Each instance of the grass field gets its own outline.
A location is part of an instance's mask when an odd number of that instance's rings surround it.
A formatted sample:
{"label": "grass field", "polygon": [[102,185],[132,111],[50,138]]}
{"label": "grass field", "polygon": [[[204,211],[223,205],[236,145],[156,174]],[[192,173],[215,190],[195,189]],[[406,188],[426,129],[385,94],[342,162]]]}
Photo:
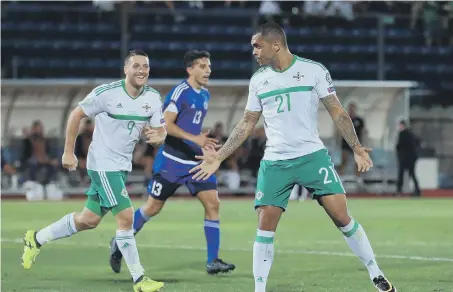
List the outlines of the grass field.
{"label": "grass field", "polygon": [[[203,230],[203,209],[197,201],[174,200],[169,202],[163,212],[147,224],[137,238],[142,263],[150,277],[167,282],[163,292],[189,291],[198,292],[226,292],[253,291],[252,262],[251,250],[255,235],[256,217],[252,209],[252,201],[223,201],[221,224],[221,258],[237,264],[235,273],[219,276],[208,276],[205,272],[205,240]],[[44,246],[33,269],[24,272],[20,264],[22,249],[21,239],[26,229],[40,228],[60,218],[67,213],[80,209],[83,203],[79,201],[52,203],[2,202],[2,271],[2,291],[86,291],[94,292],[133,291],[127,269],[118,274],[112,273],[108,265],[109,241],[115,232],[115,225],[112,215],[108,214],[97,230],[85,232]],[[453,199],[412,200],[408,199],[355,200],[349,201],[350,209],[355,218],[363,225],[374,248],[380,266],[397,286],[399,292],[453,292]],[[375,291],[361,262],[351,254],[341,234],[333,226],[316,202],[311,201],[301,203],[291,202],[289,209],[284,215],[276,235],[276,254],[268,285],[269,291],[278,292],[332,292],[337,291],[360,292]],[[141,202],[136,201],[134,205],[139,206]]]}

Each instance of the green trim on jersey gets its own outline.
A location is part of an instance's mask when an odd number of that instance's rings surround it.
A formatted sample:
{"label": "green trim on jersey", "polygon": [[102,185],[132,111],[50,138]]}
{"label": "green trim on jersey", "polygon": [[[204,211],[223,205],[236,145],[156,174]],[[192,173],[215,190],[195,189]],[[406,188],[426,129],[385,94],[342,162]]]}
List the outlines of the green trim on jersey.
{"label": "green trim on jersey", "polygon": [[121,86],[121,82],[120,81],[116,81],[109,84],[107,84],[101,85],[97,87],[92,91],[94,92],[96,96],[100,95],[102,93],[111,89],[117,88]]}
{"label": "green trim on jersey", "polygon": [[125,84],[125,80],[123,80],[125,79],[121,80],[121,85],[124,91],[127,95],[129,97],[134,100],[138,99],[138,97],[140,97],[143,93],[145,91],[145,87],[146,85],[142,88],[142,90],[137,97],[133,97],[130,95],[129,94],[126,89]]}
{"label": "green trim on jersey", "polygon": [[297,86],[295,87],[291,87],[279,89],[264,93],[258,95],[259,99],[264,99],[272,96],[284,94],[288,93],[299,92],[307,92],[312,91],[313,87],[314,86]]}
{"label": "green trim on jersey", "polygon": [[296,56],[298,61],[310,63],[318,65],[322,68],[327,71],[327,68],[322,64],[318,62],[308,59],[299,57],[300,56]]}
{"label": "green trim on jersey", "polygon": [[271,70],[272,70],[278,73],[282,73],[286,71],[292,67],[296,62],[297,58],[297,56],[293,54],[293,58],[291,64],[286,69],[282,70],[278,70],[271,67],[270,66]]}
{"label": "green trim on jersey", "polygon": [[266,65],[266,66],[260,68],[253,74],[251,78],[252,78],[257,75],[264,72],[266,69],[269,69],[269,66]]}
{"label": "green trim on jersey", "polygon": [[108,116],[114,119],[121,120],[126,120],[143,121],[148,121],[150,118],[151,117],[143,116],[128,115],[124,115],[112,114],[108,113]]}

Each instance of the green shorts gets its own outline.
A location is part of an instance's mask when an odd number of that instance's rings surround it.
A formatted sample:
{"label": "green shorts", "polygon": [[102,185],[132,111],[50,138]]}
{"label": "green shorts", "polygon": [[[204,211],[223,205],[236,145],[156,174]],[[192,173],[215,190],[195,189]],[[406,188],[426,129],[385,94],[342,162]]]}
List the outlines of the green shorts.
{"label": "green shorts", "polygon": [[257,181],[257,186],[255,200],[255,208],[268,205],[281,207],[284,211],[286,209],[291,192],[295,184],[302,185],[313,194],[313,198],[317,199],[321,196],[335,194],[346,194],[343,186],[326,149],[322,149],[313,153],[296,158],[287,160],[273,161],[261,160]]}
{"label": "green shorts", "polygon": [[128,193],[126,189],[125,182],[127,179],[127,172],[123,171],[98,171],[88,170],[88,174],[91,179],[91,183],[90,187],[86,192],[88,198],[85,206],[94,213],[102,217],[109,211],[111,210],[114,216],[123,210],[132,206]]}

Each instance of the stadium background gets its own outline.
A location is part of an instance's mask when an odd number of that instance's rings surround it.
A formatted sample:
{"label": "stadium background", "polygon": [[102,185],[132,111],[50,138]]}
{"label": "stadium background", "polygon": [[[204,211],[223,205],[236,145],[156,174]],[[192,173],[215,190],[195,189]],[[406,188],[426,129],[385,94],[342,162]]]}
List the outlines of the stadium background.
{"label": "stadium background", "polygon": [[[219,137],[226,137],[241,116],[245,104],[248,80],[258,66],[252,57],[249,42],[255,25],[271,20],[279,23],[286,29],[291,52],[321,62],[330,70],[340,97],[345,106],[350,102],[358,104],[358,114],[365,119],[366,134],[362,143],[374,148],[373,156],[376,167],[364,176],[365,184],[355,185],[351,162],[344,178],[349,193],[393,193],[397,173],[394,149],[398,132],[397,125],[400,118],[410,121],[414,132],[423,140],[417,171],[423,189],[453,188],[453,110],[450,93],[453,87],[451,2],[426,3],[394,2],[275,2],[269,1],[233,2],[171,2],[138,1],[120,2],[103,1],[85,2],[2,2],[2,98],[1,105],[2,155],[18,172],[12,176],[5,174],[2,183],[2,195],[23,194],[24,184],[31,179],[42,181],[49,179],[66,194],[81,194],[88,183],[82,172],[69,174],[62,170],[59,162],[63,145],[65,121],[71,109],[94,87],[101,83],[122,78],[122,58],[130,48],[142,49],[150,55],[151,67],[150,84],[164,95],[184,76],[182,57],[188,49],[205,49],[212,53],[211,93],[214,97],[204,126],[211,129]],[[222,169],[221,194],[253,194],[256,169],[263,147],[262,121],[253,136]],[[41,121],[44,131],[46,153],[49,158],[51,167],[30,170],[30,161],[34,155],[29,143],[34,121]],[[326,111],[320,108],[319,121],[320,134],[337,165],[341,163],[340,140]],[[144,146],[141,142],[134,156],[134,173],[130,176],[129,187],[131,194],[143,194],[144,168],[150,173],[152,157],[143,156]],[[239,173],[241,178],[240,189],[235,181]],[[411,190],[406,182],[405,191]]]}
{"label": "stadium background", "polygon": [[[81,199],[88,183],[82,172],[66,173],[60,165],[65,123],[69,112],[95,85],[122,78],[122,58],[130,48],[143,49],[151,56],[151,85],[164,94],[184,77],[182,58],[187,49],[205,49],[211,51],[213,70],[210,89],[213,97],[205,126],[218,130],[217,123],[223,124],[223,136],[227,136],[242,114],[247,94],[248,80],[256,69],[249,42],[255,26],[271,19],[281,24],[287,32],[291,51],[302,57],[322,62],[331,72],[338,93],[343,103],[355,102],[366,124],[365,144],[373,147],[374,169],[364,177],[364,185],[356,185],[351,162],[344,177],[349,197],[368,197],[347,201],[352,213],[366,229],[381,267],[402,292],[453,291],[453,233],[451,229],[453,202],[452,198],[426,199],[387,198],[395,189],[396,167],[395,142],[398,119],[405,118],[422,141],[417,170],[424,196],[452,196],[453,190],[453,86],[452,17],[451,2],[276,2],[266,1],[244,2],[205,1],[177,2],[134,1],[113,3],[109,1],[75,2],[1,1],[2,93],[1,108],[2,159],[12,167],[2,170],[1,243],[1,291],[106,291],[130,291],[129,275],[125,269],[118,275],[111,272],[107,263],[109,241],[116,227],[113,217],[107,215],[97,229],[46,246],[31,273],[25,273],[20,265],[23,232],[28,229],[43,227],[69,212],[80,210],[83,200],[29,202],[23,200],[25,191],[39,188],[29,182],[32,177],[39,182],[52,181],[48,199],[60,199],[58,194]],[[263,132],[260,126],[241,150],[221,170],[227,176],[220,189],[220,197],[245,196],[248,200],[221,200],[221,257],[236,264],[238,270],[225,277],[207,277],[204,272],[205,259],[202,206],[195,200],[175,199],[168,201],[164,212],[152,220],[137,238],[142,263],[151,277],[166,282],[165,292],[252,291],[252,246],[257,222],[251,202],[254,192],[254,169],[262,154]],[[374,291],[359,260],[355,259],[339,233],[315,201],[300,203],[291,201],[276,235],[276,255],[269,282],[269,291],[360,292]],[[144,191],[144,174],[152,163],[152,157],[142,155],[145,149],[142,142],[134,156],[134,168],[128,188],[131,195],[140,196]],[[337,166],[341,161],[339,138],[327,113],[319,107],[319,131]],[[241,188],[228,188],[228,183],[240,173]],[[80,151],[85,151],[90,134],[81,135]],[[36,155],[49,167],[35,168]],[[133,201],[135,207],[142,205],[143,197]],[[181,198],[186,198],[185,189],[181,188]],[[30,198],[41,199],[36,191]],[[80,127],[88,133],[91,125]],[[404,185],[406,193],[411,190],[411,185]]]}

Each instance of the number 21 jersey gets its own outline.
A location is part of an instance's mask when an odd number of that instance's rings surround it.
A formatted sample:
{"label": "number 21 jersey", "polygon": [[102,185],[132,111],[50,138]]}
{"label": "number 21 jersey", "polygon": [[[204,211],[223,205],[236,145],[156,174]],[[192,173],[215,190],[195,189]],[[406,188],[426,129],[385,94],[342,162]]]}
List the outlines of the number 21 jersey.
{"label": "number 21 jersey", "polygon": [[263,159],[274,161],[291,159],[309,154],[319,150],[325,148],[319,136],[317,124],[317,116],[319,100],[335,92],[329,72],[322,64],[294,55],[291,66],[283,71],[277,71],[269,66],[260,68],[250,80],[249,93],[246,110],[253,111],[262,111],[264,118],[267,140],[265,152]]}

